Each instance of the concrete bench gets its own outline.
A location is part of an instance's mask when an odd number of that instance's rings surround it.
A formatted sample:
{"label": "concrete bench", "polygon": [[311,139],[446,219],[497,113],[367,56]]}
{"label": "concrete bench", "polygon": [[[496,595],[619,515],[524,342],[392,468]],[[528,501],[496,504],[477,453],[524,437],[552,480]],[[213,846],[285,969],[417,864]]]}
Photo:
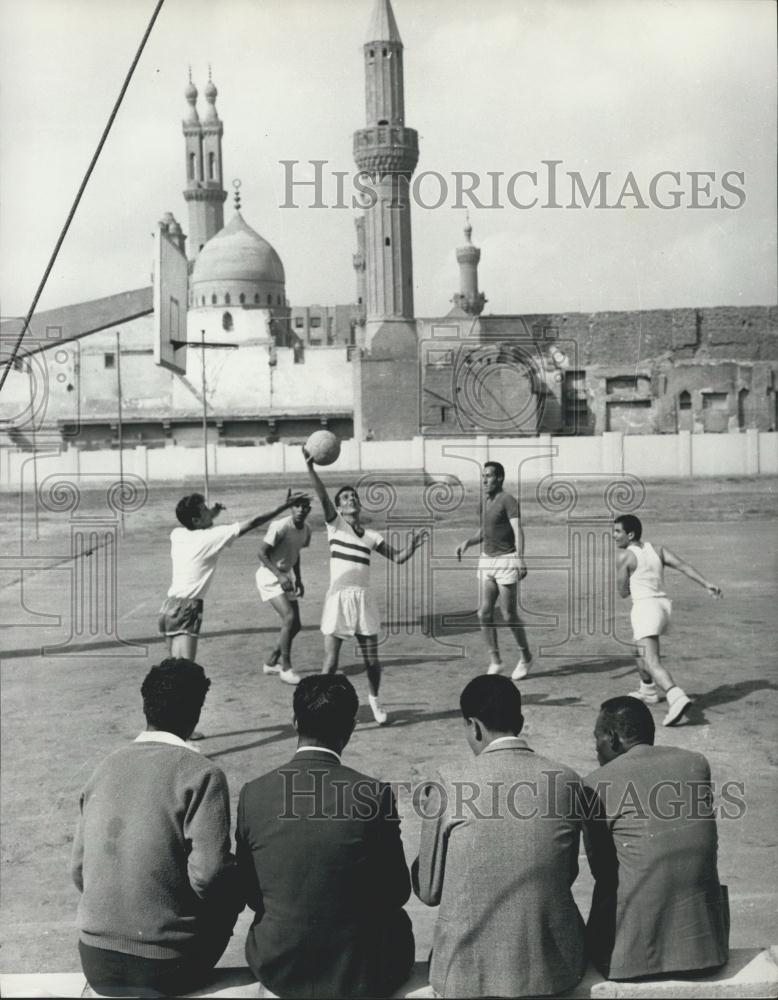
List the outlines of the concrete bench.
{"label": "concrete bench", "polygon": [[[565,994],[565,1000],[604,1000],[614,998],[715,998],[778,998],[778,946],[767,949],[732,949],[729,962],[724,968],[713,973],[684,975],[673,978],[654,978],[628,982],[606,981],[591,967],[577,988]],[[0,996],[5,997],[34,998],[79,998],[85,986],[85,979],[81,973],[0,974]],[[194,998],[257,998],[274,996],[260,987],[247,968],[217,968],[209,981],[202,989],[187,995]],[[420,1000],[434,996],[428,984],[426,963],[417,962],[411,977],[394,996],[408,1000]]]}

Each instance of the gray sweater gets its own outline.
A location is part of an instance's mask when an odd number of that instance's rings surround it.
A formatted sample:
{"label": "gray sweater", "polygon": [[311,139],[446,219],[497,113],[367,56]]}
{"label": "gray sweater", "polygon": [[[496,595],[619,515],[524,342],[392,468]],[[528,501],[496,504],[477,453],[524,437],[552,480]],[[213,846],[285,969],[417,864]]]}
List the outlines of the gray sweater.
{"label": "gray sweater", "polygon": [[239,912],[236,870],[230,848],[230,817],[228,787],[224,773],[208,759],[186,747],[156,742],[135,742],[112,753],[97,768],[82,792],[72,863],[73,880],[82,893],[77,918],[81,941],[88,945],[152,959],[172,959],[189,955],[201,939]]}

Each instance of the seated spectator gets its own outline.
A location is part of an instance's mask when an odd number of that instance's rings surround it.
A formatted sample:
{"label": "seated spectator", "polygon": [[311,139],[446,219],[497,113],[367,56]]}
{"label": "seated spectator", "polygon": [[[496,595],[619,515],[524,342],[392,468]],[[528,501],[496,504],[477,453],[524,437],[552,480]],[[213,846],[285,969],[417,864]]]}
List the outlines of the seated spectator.
{"label": "seated spectator", "polygon": [[352,684],[342,674],[306,676],[295,689],[293,699],[294,724],[298,734],[298,748],[291,762],[249,783],[242,789],[238,808],[237,861],[248,904],[256,914],[246,942],[246,959],[265,988],[282,997],[382,997],[390,995],[409,977],[414,961],[414,942],[410,919],[402,908],[410,894],[410,880],[402,846],[399,821],[391,787],[341,764],[341,756],[353,732],[359,702]]}
{"label": "seated spectator", "polygon": [[147,727],[132,743],[113,752],[98,767],[82,791],[71,873],[81,894],[78,910],[79,950],[84,973],[91,988],[101,995],[143,997],[179,995],[197,988],[223,954],[242,906],[237,885],[237,870],[230,849],[230,813],[227,781],[222,771],[186,742],[196,727],[210,682],[200,665],[185,659],[168,659],[151,669],[141,687]]}
{"label": "seated spectator", "polygon": [[437,995],[454,998],[540,996],[573,989],[585,972],[584,923],[570,891],[578,872],[582,783],[573,771],[535,753],[519,735],[524,723],[519,689],[505,676],[481,674],[466,686],[459,699],[468,741],[476,760],[430,784],[424,802],[419,856],[412,867],[414,890],[425,904],[440,907],[434,932],[429,981]]}
{"label": "seated spectator", "polygon": [[654,747],[655,725],[650,711],[642,701],[628,695],[609,699],[602,704],[594,734],[600,767],[585,780],[598,812],[586,830],[586,846],[596,883],[586,932],[591,959],[608,979],[623,979],[685,971],[695,971],[721,966],[728,958],[729,914],[725,888],[720,886],[717,869],[717,829],[713,811],[709,763],[703,755],[676,747]]}

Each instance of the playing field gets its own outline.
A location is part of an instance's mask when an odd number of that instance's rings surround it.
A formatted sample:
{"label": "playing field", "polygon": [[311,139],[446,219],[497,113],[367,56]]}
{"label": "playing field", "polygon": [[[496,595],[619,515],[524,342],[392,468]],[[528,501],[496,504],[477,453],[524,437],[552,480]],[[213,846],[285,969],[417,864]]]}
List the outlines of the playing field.
{"label": "playing field", "polygon": [[[176,498],[198,486],[153,489],[145,505],[127,516],[114,561],[110,536],[114,517],[101,492],[83,494],[77,510],[51,509],[40,514],[40,540],[33,540],[30,508],[21,509],[19,496],[0,495],[5,537],[0,585],[3,610],[1,875],[3,972],[77,970],[75,919],[77,893],[69,878],[69,858],[80,788],[100,759],[143,728],[139,682],[165,649],[157,634],[157,611],[169,583],[168,539]],[[746,813],[738,820],[719,820],[720,876],[730,889],[733,946],[777,943],[778,669],[775,650],[776,589],[776,479],[649,483],[641,510],[646,537],[671,547],[724,589],[725,600],[714,603],[701,588],[669,570],[666,581],[674,603],[673,628],[663,647],[667,664],[696,703],[686,725],[658,732],[658,741],[701,751],[709,758],[717,788],[725,781],[743,782]],[[485,668],[486,658],[474,615],[477,594],[474,557],[460,567],[453,558],[454,547],[477,528],[477,495],[471,491],[453,512],[441,501],[432,513],[422,505],[423,484],[406,479],[389,514],[392,530],[404,531],[410,522],[431,530],[431,542],[402,573],[387,579],[388,563],[375,556],[373,577],[385,614],[383,700],[392,724],[378,729],[366,705],[366,682],[354,650],[344,646],[343,665],[365,703],[345,760],[351,765],[387,780],[417,783],[444,762],[467,757],[457,699],[464,682]],[[628,602],[612,598],[606,514],[597,495],[584,489],[574,514],[541,508],[530,486],[521,497],[530,570],[521,594],[533,648],[542,650],[531,674],[521,685],[530,745],[584,774],[596,767],[591,729],[601,700],[634,688],[635,675],[629,655]],[[198,658],[213,681],[200,725],[207,738],[198,746],[226,771],[235,803],[242,783],[290,758],[295,745],[291,723],[291,689],[260,671],[276,630],[276,618],[254,591],[258,532],[240,539],[223,554],[207,603]],[[303,630],[294,643],[294,663],[300,674],[318,670],[322,654],[318,620],[329,571],[321,512],[314,508],[312,547],[303,554]],[[211,496],[227,504],[224,522],[270,508],[282,497],[286,483],[220,483]],[[419,958],[429,951],[435,912],[410,901]],[[400,795],[404,843],[409,864],[415,856],[420,828],[409,795]],[[241,964],[248,913],[243,914],[223,964]],[[591,881],[584,854],[575,893],[584,917],[588,911]],[[506,664],[516,661],[512,640],[500,633]],[[381,512],[364,520],[383,531],[388,516]],[[83,539],[90,554],[71,559]]]}

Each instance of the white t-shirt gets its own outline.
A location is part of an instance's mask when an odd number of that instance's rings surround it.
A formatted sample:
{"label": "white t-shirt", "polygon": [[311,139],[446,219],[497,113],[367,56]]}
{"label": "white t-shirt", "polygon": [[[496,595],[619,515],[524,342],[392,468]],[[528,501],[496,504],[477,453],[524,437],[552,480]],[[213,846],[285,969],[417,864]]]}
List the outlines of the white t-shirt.
{"label": "white t-shirt", "polygon": [[327,532],[330,551],[330,591],[341,589],[347,587],[368,587],[370,582],[370,561],[372,552],[384,541],[382,534],[364,527],[362,535],[357,534],[351,526],[341,515],[337,515],[334,520],[327,524]]}
{"label": "white t-shirt", "polygon": [[297,563],[301,549],[309,546],[311,538],[311,528],[306,522],[299,528],[295,527],[292,516],[290,515],[271,522],[264,537],[264,542],[271,547],[270,557],[278,569],[288,573]]}
{"label": "white t-shirt", "polygon": [[193,599],[204,597],[210,585],[219,555],[222,549],[230,545],[240,532],[240,524],[236,523],[229,525],[213,526],[209,528],[191,530],[182,526],[174,529],[170,534],[172,569],[172,582],[167,596]]}

